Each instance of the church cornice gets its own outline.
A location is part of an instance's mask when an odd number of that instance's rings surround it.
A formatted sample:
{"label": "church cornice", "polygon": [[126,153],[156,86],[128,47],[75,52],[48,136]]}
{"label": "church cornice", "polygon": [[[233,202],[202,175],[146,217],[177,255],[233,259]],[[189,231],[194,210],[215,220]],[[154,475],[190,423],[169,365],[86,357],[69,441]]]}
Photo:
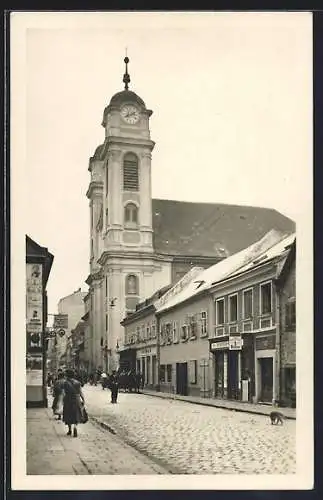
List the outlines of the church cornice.
{"label": "church cornice", "polygon": [[102,280],[104,276],[103,277],[103,272],[101,268],[100,270],[92,273],[86,278],[85,283],[90,286],[95,282],[98,281]]}
{"label": "church cornice", "polygon": [[173,261],[167,256],[153,254],[140,251],[125,251],[127,252],[121,251],[104,251],[98,260],[97,263],[103,266],[107,263],[108,259],[116,258],[125,260],[124,259],[128,260],[133,258],[138,259],[147,259],[151,261],[157,261],[169,262]]}
{"label": "church cornice", "polygon": [[111,136],[107,138],[107,139],[101,152],[101,158],[105,157],[108,153],[109,149],[113,146],[131,147],[136,146],[141,147],[145,147],[152,151],[155,145],[155,142],[149,139],[136,138],[124,137],[115,136]]}
{"label": "church cornice", "polygon": [[91,181],[89,185],[89,187],[86,194],[87,198],[91,198],[94,192],[95,193],[101,196],[103,189],[103,182],[101,181]]}

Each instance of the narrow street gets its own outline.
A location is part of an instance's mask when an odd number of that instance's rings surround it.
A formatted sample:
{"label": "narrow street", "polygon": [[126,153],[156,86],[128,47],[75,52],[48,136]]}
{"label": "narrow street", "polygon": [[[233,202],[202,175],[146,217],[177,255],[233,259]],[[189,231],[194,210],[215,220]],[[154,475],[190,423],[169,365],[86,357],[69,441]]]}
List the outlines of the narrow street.
{"label": "narrow street", "polygon": [[200,474],[233,473],[256,474],[288,474],[296,472],[296,457],[295,448],[296,424],[295,420],[286,420],[282,426],[272,426],[268,416],[257,415],[198,405],[170,399],[163,399],[141,394],[120,393],[117,405],[110,404],[110,390],[102,390],[102,386],[92,387],[87,385],[83,389],[89,414],[92,419],[105,425],[120,438],[140,452],[162,464],[173,473]]}

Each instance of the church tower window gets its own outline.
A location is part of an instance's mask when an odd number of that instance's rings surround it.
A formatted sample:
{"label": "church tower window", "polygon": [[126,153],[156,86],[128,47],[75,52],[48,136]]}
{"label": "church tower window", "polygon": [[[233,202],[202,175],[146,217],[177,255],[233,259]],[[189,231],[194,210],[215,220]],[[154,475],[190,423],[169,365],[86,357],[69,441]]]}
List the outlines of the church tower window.
{"label": "church tower window", "polygon": [[137,206],[133,203],[129,203],[125,206],[124,213],[124,220],[126,224],[130,224],[135,225],[133,224],[138,224],[138,210]]}
{"label": "church tower window", "polygon": [[123,189],[126,191],[139,191],[139,178],[138,163],[138,159],[136,155],[132,153],[128,153],[124,156],[123,169]]}

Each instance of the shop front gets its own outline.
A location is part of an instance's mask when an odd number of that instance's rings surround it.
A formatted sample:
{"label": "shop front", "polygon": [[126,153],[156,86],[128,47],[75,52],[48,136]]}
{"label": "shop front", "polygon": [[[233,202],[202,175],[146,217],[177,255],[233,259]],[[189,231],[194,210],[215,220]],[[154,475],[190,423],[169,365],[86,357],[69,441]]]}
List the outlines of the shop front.
{"label": "shop front", "polygon": [[144,347],[137,350],[136,358],[136,371],[141,373],[143,375],[144,383],[146,387],[154,388],[158,383],[157,364],[157,346],[152,346],[150,347]]}
{"label": "shop front", "polygon": [[241,353],[243,342],[241,336],[235,336],[218,339],[212,339],[210,342],[210,350],[213,356],[214,376],[214,397],[217,398],[224,399],[241,400]]}

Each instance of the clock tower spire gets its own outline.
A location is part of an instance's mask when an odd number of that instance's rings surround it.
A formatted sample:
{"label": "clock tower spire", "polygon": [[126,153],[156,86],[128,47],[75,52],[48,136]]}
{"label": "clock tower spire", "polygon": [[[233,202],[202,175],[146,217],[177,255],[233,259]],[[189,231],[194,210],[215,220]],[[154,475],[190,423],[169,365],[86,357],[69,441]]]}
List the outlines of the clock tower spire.
{"label": "clock tower spire", "polygon": [[126,66],[125,68],[125,72],[123,78],[123,82],[125,85],[125,90],[128,90],[129,85],[130,81],[130,75],[128,73],[128,68],[129,58],[127,56],[127,48],[126,50],[126,57],[124,58],[124,62]]}

